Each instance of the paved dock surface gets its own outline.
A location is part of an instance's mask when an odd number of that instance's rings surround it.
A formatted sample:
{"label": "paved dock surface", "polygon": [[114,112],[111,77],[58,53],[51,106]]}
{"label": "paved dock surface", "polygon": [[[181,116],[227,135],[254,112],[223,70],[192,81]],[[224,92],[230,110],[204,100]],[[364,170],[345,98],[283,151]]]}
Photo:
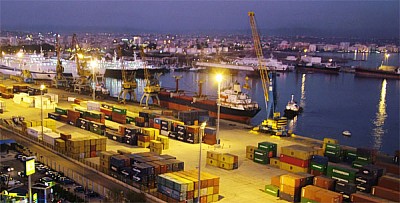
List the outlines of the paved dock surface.
{"label": "paved dock surface", "polygon": [[[294,144],[319,145],[318,141],[300,137],[296,138],[283,138],[275,137],[249,130],[248,126],[227,121],[221,121],[220,128],[220,134],[221,146],[218,148],[206,144],[202,144],[202,159],[201,170],[216,175],[220,177],[220,202],[286,202],[261,191],[266,184],[270,184],[271,177],[276,175],[289,173],[283,170],[256,163],[246,158],[246,146],[249,145],[257,146],[259,142],[266,141],[278,144],[278,150],[277,154],[280,154],[280,147]],[[198,168],[199,156],[199,144],[190,144],[175,140],[170,139],[170,145],[168,150],[163,150],[163,154],[167,154],[172,155],[185,162],[185,170],[190,170]],[[239,156],[239,168],[235,170],[226,170],[212,166],[206,165],[206,156],[208,150],[214,150],[220,152],[228,152]],[[0,118],[10,118],[13,116],[23,116],[28,120],[40,120],[40,115],[41,109],[33,108],[26,108],[14,103],[12,99],[6,99],[0,98],[0,100],[6,102],[6,111],[2,114],[0,114]],[[59,95],[59,101],[58,106],[64,108],[71,108],[72,102],[67,101],[68,97],[82,98],[90,100],[92,95],[82,95],[57,89],[49,88],[47,92]],[[119,149],[123,149],[128,150],[134,153],[149,151],[149,149],[141,148],[120,143],[111,140],[107,140],[107,150],[117,151]],[[99,99],[97,101],[125,107],[130,111],[138,112],[144,109],[137,104],[129,103],[125,105],[117,104],[116,99],[104,101]],[[57,121],[57,129],[66,132],[78,132],[84,134],[89,134],[90,132]],[[13,81],[6,80],[1,83],[8,85],[12,85]],[[44,117],[47,118],[47,113],[55,111],[53,110],[44,110]],[[98,162],[98,158],[89,158],[91,162]]]}

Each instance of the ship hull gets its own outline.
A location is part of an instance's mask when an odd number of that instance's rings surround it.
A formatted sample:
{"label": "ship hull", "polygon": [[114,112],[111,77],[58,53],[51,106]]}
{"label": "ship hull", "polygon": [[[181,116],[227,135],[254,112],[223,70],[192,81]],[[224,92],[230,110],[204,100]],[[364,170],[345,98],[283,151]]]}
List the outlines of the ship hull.
{"label": "ship hull", "polygon": [[[217,117],[217,106],[216,101],[208,100],[204,100],[193,102],[193,98],[189,96],[176,96],[171,98],[169,92],[160,92],[159,97],[161,106],[166,108],[171,109],[182,111],[187,111],[195,109],[200,109],[209,111],[209,117]],[[244,123],[250,123],[251,118],[255,116],[261,109],[243,110],[235,109],[221,106],[220,111],[220,118],[237,122]]]}
{"label": "ship hull", "polygon": [[335,68],[319,67],[313,66],[297,65],[296,67],[296,71],[299,72],[314,72],[318,73],[335,74],[339,74],[339,71],[340,69],[336,67]]}
{"label": "ship hull", "polygon": [[365,77],[379,78],[394,79],[400,80],[400,74],[396,74],[395,72],[391,72],[387,71],[370,69],[362,68],[355,68],[355,74],[356,76]]}
{"label": "ship hull", "polygon": [[[119,69],[106,69],[104,75],[104,77],[119,79],[122,79],[122,71]],[[139,69],[135,70],[126,70],[127,75],[132,75],[130,74],[136,73],[136,77],[139,78],[144,78],[144,69]],[[168,72],[168,69],[164,68],[160,69],[147,69],[149,73],[149,74],[153,75],[156,73],[163,73]]]}

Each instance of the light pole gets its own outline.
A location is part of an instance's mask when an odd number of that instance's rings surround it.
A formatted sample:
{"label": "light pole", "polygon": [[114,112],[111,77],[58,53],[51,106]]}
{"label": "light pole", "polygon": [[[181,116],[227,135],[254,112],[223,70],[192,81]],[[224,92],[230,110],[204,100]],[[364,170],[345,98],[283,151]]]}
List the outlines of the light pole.
{"label": "light pole", "polygon": [[199,140],[199,157],[198,174],[198,203],[200,203],[200,198],[201,182],[201,164],[202,154],[201,156],[202,148],[202,138],[204,135],[204,131],[206,124],[206,122],[203,122],[200,127]]}
{"label": "light pole", "polygon": [[96,92],[95,85],[96,85],[95,82],[96,84],[95,73],[95,69],[97,66],[98,65],[97,60],[92,60],[90,64],[91,64],[92,70],[92,100],[95,101],[95,90]]}
{"label": "light pole", "polygon": [[42,100],[43,96],[43,90],[47,87],[43,84],[41,85],[40,86],[40,90],[41,94],[40,99],[41,97],[40,101],[41,99],[41,125],[42,123],[41,127],[41,131],[42,141],[43,139],[43,132],[44,128],[43,127],[44,123],[43,114],[43,98]]}
{"label": "light pole", "polygon": [[216,77],[216,79],[218,83],[218,90],[217,94],[218,92],[217,105],[217,121],[216,138],[217,144],[215,145],[219,146],[220,144],[219,134],[220,118],[220,107],[221,103],[220,101],[221,87],[221,83],[223,78],[221,74],[217,74]]}

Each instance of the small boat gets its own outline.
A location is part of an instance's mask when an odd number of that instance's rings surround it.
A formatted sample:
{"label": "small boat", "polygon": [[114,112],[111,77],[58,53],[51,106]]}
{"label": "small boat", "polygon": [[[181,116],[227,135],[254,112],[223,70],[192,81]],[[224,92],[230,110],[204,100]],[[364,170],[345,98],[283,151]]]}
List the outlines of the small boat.
{"label": "small boat", "polygon": [[347,130],[346,130],[342,132],[343,136],[351,137],[349,136],[351,136],[351,132]]}
{"label": "small boat", "polygon": [[284,117],[287,117],[288,119],[292,119],[302,112],[303,108],[298,105],[296,101],[294,101],[294,96],[292,93],[291,98],[291,99],[287,104],[284,113]]}

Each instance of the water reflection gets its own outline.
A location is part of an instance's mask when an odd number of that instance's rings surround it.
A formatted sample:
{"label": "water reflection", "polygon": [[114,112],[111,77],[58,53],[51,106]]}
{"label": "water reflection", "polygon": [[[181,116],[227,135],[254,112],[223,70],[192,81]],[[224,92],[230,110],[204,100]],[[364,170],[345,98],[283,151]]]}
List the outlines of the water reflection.
{"label": "water reflection", "polygon": [[380,150],[379,149],[381,148],[382,144],[382,138],[385,133],[385,131],[383,128],[385,121],[387,117],[386,108],[386,89],[387,83],[385,78],[382,83],[382,87],[381,91],[380,100],[378,106],[378,112],[376,113],[376,117],[373,123],[374,123],[375,127],[372,132],[372,136],[374,137],[374,149]]}
{"label": "water reflection", "polygon": [[305,88],[306,74],[302,74],[301,89],[301,93],[300,106],[304,109],[306,104],[305,101],[306,98],[305,93]]}

